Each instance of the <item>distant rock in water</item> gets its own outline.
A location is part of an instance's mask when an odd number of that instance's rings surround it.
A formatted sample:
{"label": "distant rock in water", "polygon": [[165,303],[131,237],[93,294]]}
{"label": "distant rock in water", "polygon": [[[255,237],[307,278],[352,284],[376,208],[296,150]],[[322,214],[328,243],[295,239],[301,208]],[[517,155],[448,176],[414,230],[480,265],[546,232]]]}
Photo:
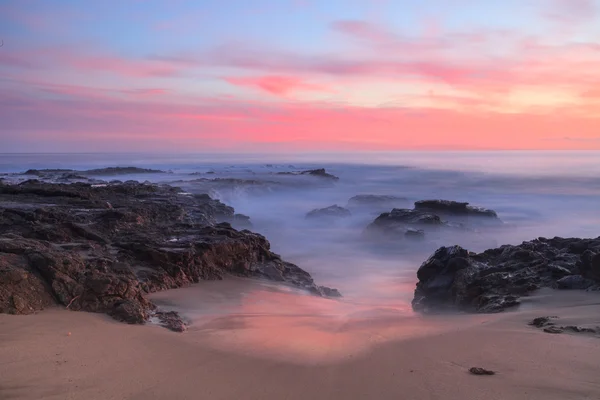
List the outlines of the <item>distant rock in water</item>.
{"label": "distant rock in water", "polygon": [[339,177],[336,176],[328,173],[326,171],[324,168],[320,168],[322,169],[317,169],[301,171],[297,172],[278,172],[277,175],[307,175],[334,180],[339,180]]}
{"label": "distant rock in water", "polygon": [[69,173],[73,173],[77,172],[77,171],[70,169],[29,169],[22,174],[27,175],[33,175],[41,177],[50,174],[58,174]]}
{"label": "distant rock in water", "polygon": [[375,239],[421,238],[427,237],[428,233],[446,231],[456,231],[467,232],[480,225],[486,225],[485,221],[492,221],[493,225],[501,223],[495,211],[477,207],[470,206],[466,203],[444,200],[423,200],[415,202],[415,209],[395,208],[391,211],[380,214],[365,230],[365,234]]}
{"label": "distant rock in water", "polygon": [[106,168],[94,169],[76,172],[87,175],[115,175],[136,174],[159,173],[166,173],[166,171],[152,169],[133,167],[110,167]]}
{"label": "distant rock in water", "polygon": [[361,194],[353,197],[348,200],[348,207],[366,207],[371,208],[375,210],[382,209],[387,209],[396,208],[400,205],[404,205],[408,202],[407,198],[389,195]]}
{"label": "distant rock in water", "polygon": [[506,245],[477,254],[469,252],[459,246],[441,247],[427,260],[422,264],[417,273],[418,281],[412,304],[416,311],[429,312],[444,309],[457,309],[472,312],[496,312],[518,305],[520,297],[525,296],[542,287],[550,287],[562,289],[600,289],[600,239],[555,238],[551,239],[539,238],[516,246]]}
{"label": "distant rock in water", "polygon": [[422,210],[436,212],[440,214],[452,215],[453,216],[472,216],[492,218],[498,219],[497,213],[492,210],[479,207],[470,206],[468,202],[461,202],[446,200],[422,200],[415,202],[414,207],[417,210]]}
{"label": "distant rock in water", "polygon": [[306,218],[309,219],[325,218],[326,219],[351,217],[351,212],[345,208],[337,205],[333,205],[328,207],[320,209],[315,209],[311,211],[306,214]]}
{"label": "distant rock in water", "polygon": [[270,245],[264,236],[246,230],[238,231],[228,223],[218,222],[229,217],[234,221],[249,220],[246,216],[234,213],[234,209],[206,195],[193,195],[175,187],[131,182],[95,186],[84,183],[60,184],[29,180],[17,185],[0,185],[0,313],[29,314],[58,303],[71,310],[107,313],[120,321],[139,324],[154,316],[171,329],[180,331],[186,328],[178,316],[165,310],[155,313],[155,307],[144,295],[148,293],[179,287],[203,280],[221,279],[227,275],[260,278],[298,287],[319,296],[340,296],[337,290],[316,285],[309,273],[270,251]]}

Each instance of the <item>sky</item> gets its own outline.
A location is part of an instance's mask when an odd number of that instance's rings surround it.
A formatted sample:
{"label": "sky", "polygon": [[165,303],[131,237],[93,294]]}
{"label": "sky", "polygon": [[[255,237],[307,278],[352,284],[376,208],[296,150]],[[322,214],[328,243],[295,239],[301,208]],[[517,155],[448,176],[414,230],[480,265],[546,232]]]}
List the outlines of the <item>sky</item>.
{"label": "sky", "polygon": [[127,151],[178,152],[239,152],[413,150],[600,149],[600,0],[144,0],[0,0],[0,152],[108,152]]}

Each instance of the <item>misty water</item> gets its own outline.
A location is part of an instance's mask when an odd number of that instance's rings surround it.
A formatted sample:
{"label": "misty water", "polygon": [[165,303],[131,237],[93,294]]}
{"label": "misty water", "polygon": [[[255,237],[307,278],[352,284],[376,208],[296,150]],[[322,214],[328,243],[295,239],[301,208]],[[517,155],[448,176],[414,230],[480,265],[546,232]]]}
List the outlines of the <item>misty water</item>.
{"label": "misty water", "polygon": [[[207,192],[251,218],[251,230],[266,235],[273,251],[311,273],[318,284],[338,288],[344,297],[338,300],[322,299],[270,283],[233,279],[226,282],[203,282],[194,287],[155,294],[153,298],[160,305],[178,310],[192,322],[191,330],[204,333],[218,347],[261,347],[263,351],[280,352],[285,351],[306,356],[311,350],[331,355],[340,349],[365,347],[372,343],[427,332],[433,322],[413,314],[410,305],[419,265],[439,246],[457,244],[476,252],[506,244],[516,244],[539,237],[600,237],[600,152],[416,152],[349,154],[184,154],[180,155],[118,154],[0,154],[0,170],[9,179],[26,179],[21,175],[9,175],[33,168],[88,169],[115,166],[132,166],[164,170],[169,173],[93,177],[100,179],[138,180],[173,184],[193,193]],[[439,234],[422,243],[392,245],[364,239],[363,231],[384,209],[348,206],[348,199],[359,194],[393,195],[404,198],[397,207],[411,208],[417,199],[443,199],[461,201],[495,210],[504,223],[500,226],[479,226],[465,233]],[[351,217],[327,220],[305,219],[307,212],[335,204],[351,209]],[[315,177],[279,174],[322,167],[340,179],[335,181]],[[207,179],[231,178],[254,181],[249,185],[214,185]],[[270,334],[275,325],[281,338]]]}

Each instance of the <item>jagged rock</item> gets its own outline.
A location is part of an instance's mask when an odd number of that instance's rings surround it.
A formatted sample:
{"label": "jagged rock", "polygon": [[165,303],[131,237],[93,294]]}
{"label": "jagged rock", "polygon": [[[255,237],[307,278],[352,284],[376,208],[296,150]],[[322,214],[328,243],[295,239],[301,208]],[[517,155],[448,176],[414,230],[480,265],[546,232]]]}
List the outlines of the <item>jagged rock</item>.
{"label": "jagged rock", "polygon": [[278,172],[277,175],[307,175],[334,180],[339,180],[339,177],[336,176],[328,173],[326,171],[324,168],[309,170],[308,170],[296,172]]}
{"label": "jagged rock", "polygon": [[[427,260],[422,264],[417,273],[418,281],[412,305],[415,310],[426,312],[438,309],[453,308],[477,312],[497,312],[519,304],[519,298],[528,294],[542,287],[560,287],[571,281],[583,282],[580,278],[560,277],[556,275],[555,265],[566,265],[570,271],[576,271],[600,252],[600,238],[594,239],[553,238],[553,239],[540,238],[517,246],[507,245],[478,254],[472,253],[458,246],[441,247]],[[583,254],[572,252],[578,242],[588,249]],[[600,280],[592,280],[593,287],[600,287]]]}
{"label": "jagged rock", "polygon": [[187,330],[186,325],[178,313],[174,311],[167,311],[169,312],[161,311],[154,312],[154,316],[158,318],[160,325],[166,328],[175,332],[183,332]]}
{"label": "jagged rock", "polygon": [[554,334],[558,334],[563,333],[563,329],[560,328],[555,326],[548,326],[543,329],[544,332]]}
{"label": "jagged rock", "polygon": [[364,233],[368,238],[376,240],[417,239],[423,239],[426,234],[425,229],[438,229],[448,227],[437,215],[416,210],[400,209],[394,209],[390,212],[382,213],[366,228]]}
{"label": "jagged rock", "polygon": [[476,216],[481,217],[496,218],[498,217],[496,212],[492,210],[479,207],[471,206],[466,202],[461,202],[446,200],[423,200],[415,202],[414,206],[416,210],[425,210],[439,213],[440,214],[444,214],[460,216]]}
{"label": "jagged rock", "polygon": [[95,187],[89,184],[53,184],[33,180],[17,185],[0,185],[0,312],[21,314],[34,312],[57,302],[73,310],[108,313],[118,320],[130,323],[144,323],[154,306],[145,297],[146,293],[184,286],[201,280],[218,279],[231,275],[268,279],[299,287],[317,295],[334,297],[338,291],[317,286],[310,275],[296,265],[283,261],[278,255],[271,252],[269,243],[264,236],[246,230],[238,231],[228,223],[216,223],[220,218],[235,217],[234,209],[205,195],[194,196],[183,193],[179,188],[133,182]]}
{"label": "jagged rock", "polygon": [[310,219],[319,218],[324,218],[328,219],[333,218],[343,218],[351,216],[351,212],[344,208],[337,205],[333,205],[328,207],[320,209],[315,209],[311,211],[306,214],[306,218]]}
{"label": "jagged rock", "polygon": [[555,316],[545,316],[543,317],[538,317],[533,319],[533,320],[528,324],[539,328],[550,325],[554,325],[554,324],[551,319],[556,319],[559,317]]}
{"label": "jagged rock", "polygon": [[130,324],[144,324],[148,318],[147,308],[143,305],[141,303],[129,300],[123,300],[125,301],[118,302],[108,313],[116,320]]}
{"label": "jagged rock", "polygon": [[495,375],[495,372],[491,370],[489,370],[479,367],[471,367],[469,370],[470,373],[474,375]]}
{"label": "jagged rock", "polygon": [[561,289],[568,289],[577,290],[586,289],[593,286],[595,282],[580,275],[569,275],[557,280],[556,283],[556,288]]}

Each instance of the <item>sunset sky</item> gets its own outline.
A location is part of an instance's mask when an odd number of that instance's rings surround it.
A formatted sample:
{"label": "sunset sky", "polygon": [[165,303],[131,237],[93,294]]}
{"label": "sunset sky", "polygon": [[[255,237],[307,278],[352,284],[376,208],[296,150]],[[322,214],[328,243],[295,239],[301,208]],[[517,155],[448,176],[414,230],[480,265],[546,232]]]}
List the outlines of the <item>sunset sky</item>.
{"label": "sunset sky", "polygon": [[347,151],[425,149],[600,149],[600,0],[125,0],[0,0],[0,110],[0,152],[145,151]]}

